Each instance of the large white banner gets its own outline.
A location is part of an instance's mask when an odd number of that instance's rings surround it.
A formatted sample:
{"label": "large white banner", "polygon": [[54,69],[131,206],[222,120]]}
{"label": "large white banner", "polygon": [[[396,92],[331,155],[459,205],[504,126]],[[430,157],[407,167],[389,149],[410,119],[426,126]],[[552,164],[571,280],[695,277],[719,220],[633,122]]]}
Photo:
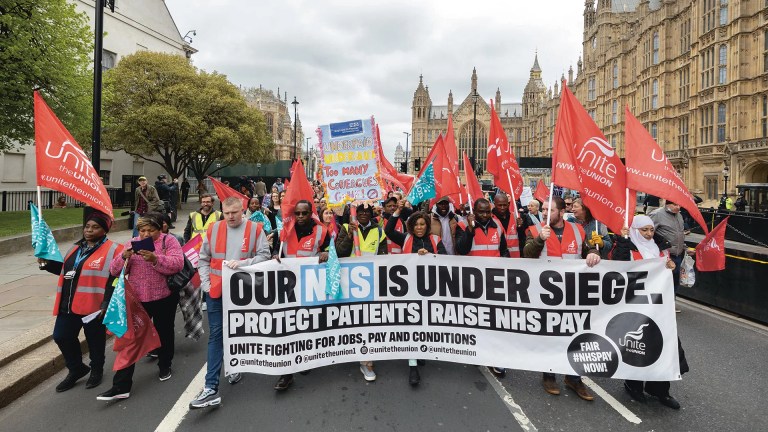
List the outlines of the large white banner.
{"label": "large white banner", "polygon": [[423,359],[590,376],[659,381],[680,379],[672,276],[662,259],[627,262],[604,261],[590,269],[583,260],[492,259],[475,257],[411,254],[341,259],[343,298],[334,301],[325,297],[325,264],[318,264],[316,258],[274,260],[232,271],[224,265],[224,355],[226,373],[247,372],[277,375],[341,363],[366,360]]}

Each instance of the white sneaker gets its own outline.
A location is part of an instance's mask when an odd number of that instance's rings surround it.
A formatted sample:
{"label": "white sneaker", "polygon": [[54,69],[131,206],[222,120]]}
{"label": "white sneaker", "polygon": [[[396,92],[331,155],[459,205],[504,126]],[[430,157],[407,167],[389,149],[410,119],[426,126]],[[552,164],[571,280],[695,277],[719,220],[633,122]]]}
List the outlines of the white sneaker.
{"label": "white sneaker", "polygon": [[241,381],[242,377],[242,373],[234,373],[227,376],[227,377],[229,384],[233,385],[236,384]]}
{"label": "white sneaker", "polygon": [[195,409],[218,405],[221,403],[221,398],[217,390],[212,389],[208,388],[204,388],[189,405],[190,409]]}
{"label": "white sneaker", "polygon": [[372,366],[360,365],[360,370],[365,380],[371,382],[376,380],[376,374]]}

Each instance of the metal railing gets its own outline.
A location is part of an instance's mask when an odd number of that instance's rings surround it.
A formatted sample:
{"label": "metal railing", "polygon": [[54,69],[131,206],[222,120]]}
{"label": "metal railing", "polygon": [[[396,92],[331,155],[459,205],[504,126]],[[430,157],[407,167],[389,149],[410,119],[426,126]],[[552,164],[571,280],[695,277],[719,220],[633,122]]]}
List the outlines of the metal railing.
{"label": "metal railing", "polygon": [[[23,211],[29,209],[28,202],[37,203],[37,195],[35,190],[28,190],[26,191],[0,191],[0,211]],[[41,192],[42,209],[49,209],[55,206],[61,196],[65,197],[65,202],[68,207],[84,207],[83,203],[72,198],[60,192],[51,190],[45,190]],[[117,195],[120,188],[108,188],[106,189],[114,206],[117,202]]]}

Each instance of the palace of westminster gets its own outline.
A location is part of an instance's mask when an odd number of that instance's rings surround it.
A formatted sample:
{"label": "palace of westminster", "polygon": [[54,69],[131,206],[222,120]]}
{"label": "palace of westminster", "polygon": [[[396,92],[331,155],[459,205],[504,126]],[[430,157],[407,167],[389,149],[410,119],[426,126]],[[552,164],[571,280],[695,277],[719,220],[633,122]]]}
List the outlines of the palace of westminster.
{"label": "palace of westminster", "polygon": [[[624,109],[627,105],[661,146],[692,192],[705,199],[705,206],[715,203],[727,184],[729,194],[734,195],[737,185],[748,183],[768,183],[768,0],[597,0],[585,0],[583,19],[583,57],[568,71],[567,84],[620,155],[624,154]],[[449,91],[447,105],[434,105],[421,76],[412,101],[412,150],[409,156],[409,172],[413,172],[415,160],[425,158],[439,133],[445,133],[449,114],[453,116],[454,130],[459,151],[471,155],[474,117],[478,169],[484,168],[490,119],[490,105],[477,91],[477,73],[473,70],[469,92],[455,104],[453,94]],[[559,105],[559,83],[548,89],[541,78],[542,72],[536,56],[520,103],[502,103],[500,90],[496,91],[494,104],[516,157],[551,157],[555,124]],[[528,178],[542,176],[541,170]]]}

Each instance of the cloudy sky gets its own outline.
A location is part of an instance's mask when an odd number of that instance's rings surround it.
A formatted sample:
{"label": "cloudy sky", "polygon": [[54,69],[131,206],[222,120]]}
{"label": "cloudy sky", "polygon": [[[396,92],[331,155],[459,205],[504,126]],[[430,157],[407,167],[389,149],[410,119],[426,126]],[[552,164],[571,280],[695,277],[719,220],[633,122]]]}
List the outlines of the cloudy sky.
{"label": "cloudy sky", "polygon": [[473,67],[477,68],[479,94],[487,100],[495,96],[496,87],[500,88],[503,103],[519,102],[537,50],[545,84],[550,87],[580,56],[584,1],[578,0],[502,0],[444,1],[429,0],[389,1],[273,0],[244,1],[224,0],[165,0],[181,34],[195,29],[192,46],[200,51],[192,57],[197,67],[226,74],[235,85],[263,87],[287,93],[290,101],[296,96],[304,134],[315,142],[317,125],[374,116],[380,125],[385,152],[391,160],[397,143],[405,144],[404,130],[410,132],[411,102],[421,73],[435,105],[446,105],[449,90],[453,90],[455,102],[462,100],[470,91],[470,80]]}

